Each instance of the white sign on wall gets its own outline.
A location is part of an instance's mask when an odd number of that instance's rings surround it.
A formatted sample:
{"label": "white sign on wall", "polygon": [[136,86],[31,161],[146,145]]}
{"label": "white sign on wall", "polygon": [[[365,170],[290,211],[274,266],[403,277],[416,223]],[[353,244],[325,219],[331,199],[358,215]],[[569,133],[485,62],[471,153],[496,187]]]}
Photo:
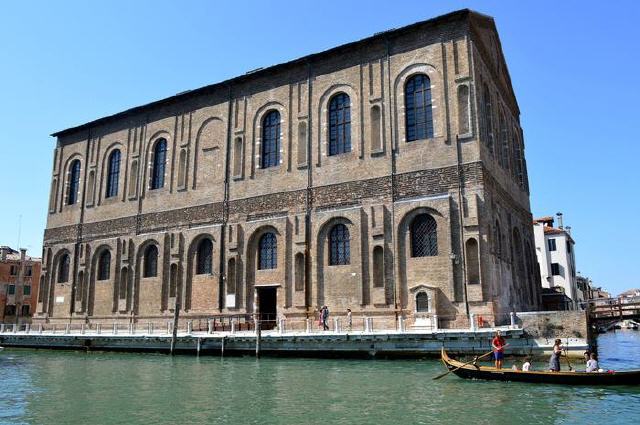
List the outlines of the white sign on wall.
{"label": "white sign on wall", "polygon": [[227,294],[225,300],[225,306],[228,307],[234,308],[235,306],[235,294]]}
{"label": "white sign on wall", "polygon": [[57,296],[55,299],[56,304],[60,304],[64,303],[64,296]]}

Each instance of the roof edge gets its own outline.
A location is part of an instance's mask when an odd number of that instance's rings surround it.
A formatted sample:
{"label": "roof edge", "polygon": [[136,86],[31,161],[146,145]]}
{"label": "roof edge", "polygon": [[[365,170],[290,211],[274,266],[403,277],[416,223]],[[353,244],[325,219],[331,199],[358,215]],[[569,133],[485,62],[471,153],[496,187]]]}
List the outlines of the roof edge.
{"label": "roof edge", "polygon": [[178,93],[178,94],[137,106],[75,126],[54,132],[49,136],[56,137],[65,136],[100,125],[115,121],[130,115],[143,112],[158,106],[168,105],[200,95],[204,94],[209,91],[236,83],[264,76],[283,69],[337,53],[345,49],[388,38],[390,36],[399,36],[423,25],[430,24],[438,24],[447,20],[464,18],[472,14],[484,17],[488,16],[470,9],[464,8],[398,28],[385,31],[377,32],[373,35],[359,40],[343,44],[320,52],[314,53],[289,61],[277,64],[215,83]]}

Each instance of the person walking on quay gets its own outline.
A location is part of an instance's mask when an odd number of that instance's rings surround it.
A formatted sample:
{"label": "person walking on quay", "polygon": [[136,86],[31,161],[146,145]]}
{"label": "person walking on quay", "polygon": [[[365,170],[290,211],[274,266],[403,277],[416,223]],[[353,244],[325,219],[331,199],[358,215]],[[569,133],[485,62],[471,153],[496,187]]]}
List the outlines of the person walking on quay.
{"label": "person walking on quay", "polygon": [[329,330],[329,327],[327,323],[329,315],[329,310],[327,306],[326,305],[322,307],[321,312],[321,317],[323,328],[324,331]]}
{"label": "person walking on quay", "polygon": [[504,348],[508,345],[505,340],[502,336],[500,330],[496,330],[495,335],[492,341],[492,346],[494,354],[495,364],[496,369],[502,369],[502,367],[504,356]]}
{"label": "person walking on quay", "polygon": [[347,311],[347,330],[350,332],[352,329],[352,312],[350,308],[348,308]]}
{"label": "person walking on quay", "polygon": [[556,339],[553,348],[551,357],[549,361],[549,371],[556,372],[560,371],[560,357],[563,350],[562,345],[560,339]]}

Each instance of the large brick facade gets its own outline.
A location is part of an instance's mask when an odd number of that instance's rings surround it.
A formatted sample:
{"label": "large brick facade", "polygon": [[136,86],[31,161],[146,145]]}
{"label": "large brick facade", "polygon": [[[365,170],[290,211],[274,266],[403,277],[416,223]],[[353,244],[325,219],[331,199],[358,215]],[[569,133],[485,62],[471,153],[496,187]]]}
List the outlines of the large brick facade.
{"label": "large brick facade", "polygon": [[[492,18],[464,10],[178,95],[54,134],[57,138],[43,260],[44,272],[39,298],[38,318],[51,321],[153,320],[171,316],[176,298],[182,301],[185,317],[259,312],[266,308],[259,299],[274,296],[278,316],[307,318],[325,303],[338,316],[350,308],[357,314],[385,317],[391,325],[400,315],[412,322],[417,316],[438,314],[442,326],[465,323],[469,312],[492,315],[538,307],[539,295],[533,272],[535,264],[524,151],[518,108]],[[408,80],[426,74],[430,82],[433,135],[408,142],[405,92]],[[350,98],[350,151],[329,156],[330,101],[341,92]],[[413,218],[427,213],[437,224],[437,256],[412,256],[410,240]],[[263,122],[273,110],[280,114],[278,165],[262,169]],[[349,229],[349,264],[329,265],[329,233],[337,223]],[[276,268],[258,268],[258,247],[261,236],[269,231],[276,236]],[[151,190],[155,150],[160,139],[167,142],[163,187]],[[197,274],[197,246],[206,238],[213,243],[212,273]],[[117,148],[120,152],[117,196],[106,197],[110,154]],[[158,248],[157,276],[144,278],[145,249],[152,245]],[[69,205],[70,168],[74,160],[80,160],[78,201]],[[96,279],[98,259],[107,249],[110,255],[108,278]],[[69,277],[64,281],[58,276],[62,259],[69,258]],[[417,296],[428,299],[417,314]]]}

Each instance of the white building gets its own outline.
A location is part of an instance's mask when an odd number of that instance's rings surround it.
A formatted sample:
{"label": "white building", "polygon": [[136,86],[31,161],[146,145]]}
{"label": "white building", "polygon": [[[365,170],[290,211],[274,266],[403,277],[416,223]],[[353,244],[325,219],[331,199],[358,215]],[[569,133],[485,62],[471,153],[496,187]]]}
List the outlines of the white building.
{"label": "white building", "polygon": [[557,300],[564,300],[558,308],[577,309],[584,300],[583,292],[578,290],[577,283],[574,250],[575,243],[570,234],[570,228],[564,228],[562,221],[562,213],[557,213],[558,227],[554,227],[554,218],[551,216],[535,219],[533,224],[536,253],[540,270],[541,281],[543,289],[543,305],[545,296],[552,297]]}

